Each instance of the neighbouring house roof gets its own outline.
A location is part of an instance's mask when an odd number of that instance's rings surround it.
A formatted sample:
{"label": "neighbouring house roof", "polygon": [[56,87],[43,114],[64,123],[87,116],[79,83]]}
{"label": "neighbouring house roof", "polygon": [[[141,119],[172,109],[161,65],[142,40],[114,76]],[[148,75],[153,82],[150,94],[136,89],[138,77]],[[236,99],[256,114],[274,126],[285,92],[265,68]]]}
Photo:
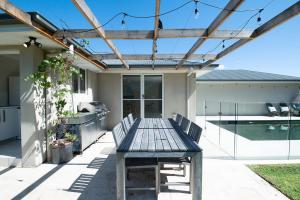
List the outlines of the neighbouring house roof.
{"label": "neighbouring house roof", "polygon": [[281,82],[283,81],[292,82],[296,81],[296,82],[300,81],[300,77],[290,76],[277,74],[262,72],[246,70],[215,70],[205,74],[197,77],[197,81],[199,82],[222,81],[227,82],[225,81],[232,82],[241,82],[245,81],[247,82],[251,81],[256,82],[268,82],[272,81],[276,82],[277,81]]}

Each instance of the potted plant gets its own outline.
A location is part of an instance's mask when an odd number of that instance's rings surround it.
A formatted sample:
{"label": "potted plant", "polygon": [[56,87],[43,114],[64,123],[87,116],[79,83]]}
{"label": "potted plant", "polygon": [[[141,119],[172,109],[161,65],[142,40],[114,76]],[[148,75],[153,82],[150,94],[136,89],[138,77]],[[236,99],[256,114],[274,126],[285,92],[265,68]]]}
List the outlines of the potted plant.
{"label": "potted plant", "polygon": [[44,59],[38,67],[37,71],[29,75],[26,79],[33,81],[34,88],[38,91],[42,91],[46,103],[44,107],[45,111],[51,111],[46,114],[47,122],[46,121],[47,136],[47,152],[50,152],[50,157],[53,163],[59,164],[60,163],[67,162],[73,158],[73,143],[78,137],[67,130],[64,118],[74,115],[73,110],[73,105],[70,101],[72,93],[72,75],[79,75],[79,71],[77,67],[73,66],[74,56],[67,52],[64,54],[60,54],[56,56]]}

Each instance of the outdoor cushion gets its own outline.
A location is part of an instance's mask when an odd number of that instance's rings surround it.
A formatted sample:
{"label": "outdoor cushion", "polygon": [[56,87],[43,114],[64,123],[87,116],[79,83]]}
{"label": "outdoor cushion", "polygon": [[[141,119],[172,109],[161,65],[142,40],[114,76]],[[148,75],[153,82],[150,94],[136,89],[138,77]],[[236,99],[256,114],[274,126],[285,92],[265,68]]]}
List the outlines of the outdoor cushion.
{"label": "outdoor cushion", "polygon": [[287,107],[281,107],[281,112],[289,112],[289,108]]}
{"label": "outdoor cushion", "polygon": [[269,107],[269,111],[272,112],[276,112],[276,108],[274,107]]}

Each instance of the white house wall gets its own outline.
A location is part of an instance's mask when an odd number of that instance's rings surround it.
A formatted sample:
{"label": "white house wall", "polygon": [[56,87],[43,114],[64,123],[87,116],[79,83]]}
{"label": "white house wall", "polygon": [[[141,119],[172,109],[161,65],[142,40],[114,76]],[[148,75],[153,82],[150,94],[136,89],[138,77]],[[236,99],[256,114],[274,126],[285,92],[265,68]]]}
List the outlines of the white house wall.
{"label": "white house wall", "polygon": [[276,82],[272,83],[211,83],[197,82],[197,115],[204,115],[204,105],[206,100],[207,111],[205,115],[217,115],[220,110],[219,102],[223,102],[221,105],[222,115],[232,115],[235,111],[234,106],[234,102],[239,103],[238,110],[238,115],[256,115],[267,114],[265,104],[266,102],[277,103],[284,102],[289,103],[297,94],[299,90],[300,83],[280,83]]}

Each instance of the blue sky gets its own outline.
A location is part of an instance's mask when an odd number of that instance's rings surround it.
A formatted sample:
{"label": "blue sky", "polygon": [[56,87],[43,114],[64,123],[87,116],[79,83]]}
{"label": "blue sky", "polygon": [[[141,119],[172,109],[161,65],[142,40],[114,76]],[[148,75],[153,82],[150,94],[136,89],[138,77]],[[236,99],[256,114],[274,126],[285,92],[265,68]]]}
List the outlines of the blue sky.
{"label": "blue sky", "polygon": [[[225,66],[225,69],[245,69],[299,76],[300,78],[300,31],[299,27],[300,23],[300,16],[297,16],[259,38],[258,38],[216,62]],[[65,1],[61,0],[51,0],[47,1],[41,0],[11,0],[11,2],[25,11],[37,11],[57,26],[61,28],[66,27],[62,21],[63,20],[69,28],[92,28],[87,21],[75,7],[70,0]],[[155,0],[86,0],[101,23],[104,23],[114,15],[120,12],[124,12],[139,16],[153,15],[155,8]],[[178,28],[206,28],[218,14],[220,10],[199,4],[200,15],[198,19],[194,19],[194,11],[195,5],[192,3],[175,12],[161,17],[165,29]],[[196,39],[160,39],[158,42],[158,53],[184,53],[192,46]],[[123,54],[150,54],[152,49],[152,40],[129,41],[119,40],[114,42]],[[260,24],[256,22],[256,17],[247,25],[246,29],[252,29],[257,27],[288,7],[298,1],[294,0],[274,0],[263,12],[261,16],[262,20]],[[219,29],[238,29],[256,12],[243,12],[232,15]],[[154,19],[139,19],[125,18],[126,24],[125,29],[131,30],[138,29],[153,29]],[[251,9],[258,9],[268,4],[271,0],[246,0],[239,8],[240,10]],[[161,13],[179,6],[189,0],[161,0]],[[101,52],[111,52],[104,42],[98,39],[90,39],[91,47],[94,51]],[[217,45],[221,40],[210,40],[198,49],[196,53],[206,53]],[[106,26],[105,29],[121,29],[121,23],[122,17],[118,17]],[[203,1],[223,8],[229,2],[226,0],[203,0]],[[222,50],[221,46],[211,53],[216,54]],[[226,41],[225,45],[227,46],[234,41]]]}

